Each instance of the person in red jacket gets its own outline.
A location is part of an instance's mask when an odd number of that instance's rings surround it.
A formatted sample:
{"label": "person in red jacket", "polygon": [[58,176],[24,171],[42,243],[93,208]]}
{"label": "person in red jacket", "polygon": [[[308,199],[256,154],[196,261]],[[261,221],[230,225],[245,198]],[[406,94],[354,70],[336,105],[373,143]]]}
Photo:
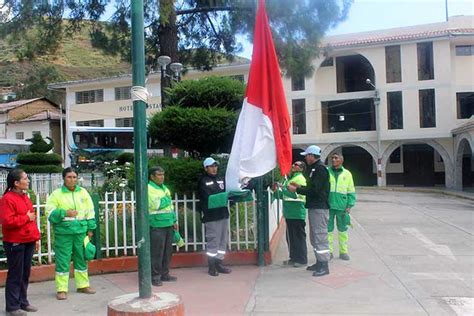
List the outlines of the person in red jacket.
{"label": "person in red jacket", "polygon": [[31,201],[26,193],[29,186],[29,180],[27,175],[22,169],[14,169],[7,175],[7,188],[3,196],[0,201],[0,224],[2,225],[3,243],[7,259],[8,273],[5,288],[6,315],[27,315],[27,312],[36,312],[38,309],[30,304],[27,298],[27,291],[33,254],[35,250],[35,245],[40,238],[40,234],[36,222],[36,215]]}

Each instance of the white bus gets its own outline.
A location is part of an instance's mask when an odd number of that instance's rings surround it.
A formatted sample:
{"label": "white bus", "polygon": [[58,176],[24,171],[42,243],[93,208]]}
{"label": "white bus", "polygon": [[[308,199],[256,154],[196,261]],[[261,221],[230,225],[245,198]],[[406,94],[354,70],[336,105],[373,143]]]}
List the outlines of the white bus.
{"label": "white bus", "polygon": [[29,147],[32,144],[29,142],[24,140],[12,139],[0,139],[0,169],[10,169],[16,167],[16,157],[18,153],[28,151]]}

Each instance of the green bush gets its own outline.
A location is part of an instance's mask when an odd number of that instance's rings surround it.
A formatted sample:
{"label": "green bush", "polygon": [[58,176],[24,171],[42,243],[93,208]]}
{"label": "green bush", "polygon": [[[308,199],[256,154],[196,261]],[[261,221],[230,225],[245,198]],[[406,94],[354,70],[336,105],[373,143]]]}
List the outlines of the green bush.
{"label": "green bush", "polygon": [[229,110],[216,108],[209,109],[195,108],[168,107],[164,110],[154,115],[151,119],[149,125],[149,133],[155,139],[164,144],[175,146],[189,152],[195,157],[202,157],[207,156],[212,153],[229,152],[231,148],[235,129],[237,122],[237,113]]}
{"label": "green bush", "polygon": [[197,80],[187,80],[179,83],[167,90],[168,104],[189,108],[193,107],[210,108],[215,107],[224,108],[230,110],[237,110],[241,108],[244,94],[245,92],[245,85],[240,81],[226,77],[217,77],[208,77]]}
{"label": "green bush", "polygon": [[149,167],[160,165],[165,171],[165,184],[169,187],[173,194],[176,193],[180,194],[189,193],[197,190],[197,181],[203,170],[202,164],[200,160],[189,158],[182,158],[176,159],[164,157],[154,157],[149,160]]}
{"label": "green bush", "polygon": [[60,165],[62,162],[62,157],[59,155],[54,153],[50,154],[40,153],[28,152],[24,152],[26,153],[19,153],[17,157],[17,163],[27,165]]}
{"label": "green bush", "polygon": [[118,165],[123,165],[127,162],[132,163],[134,163],[134,154],[129,152],[124,152],[119,155],[118,155],[116,159]]}
{"label": "green bush", "polygon": [[18,167],[22,169],[27,173],[61,173],[63,169],[61,166],[51,165],[21,165]]}

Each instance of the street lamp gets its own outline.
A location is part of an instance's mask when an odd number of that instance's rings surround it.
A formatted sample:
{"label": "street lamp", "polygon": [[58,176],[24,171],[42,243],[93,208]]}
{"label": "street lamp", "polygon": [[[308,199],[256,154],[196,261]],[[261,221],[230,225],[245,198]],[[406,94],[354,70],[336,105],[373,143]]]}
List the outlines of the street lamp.
{"label": "street lamp", "polygon": [[[165,88],[170,86],[166,80],[173,80],[180,81],[180,75],[183,68],[182,64],[177,62],[171,63],[171,57],[164,55],[158,57],[157,61],[160,66],[161,76],[160,86],[161,100],[161,106],[162,110],[166,105],[165,98]],[[168,65],[172,73],[171,75],[167,73],[167,69]]]}
{"label": "street lamp", "polygon": [[382,171],[381,162],[382,160],[381,156],[381,152],[380,119],[380,99],[379,92],[375,85],[372,83],[371,79],[366,79],[366,83],[374,88],[374,103],[376,115],[376,120],[377,154],[377,186],[382,186]]}

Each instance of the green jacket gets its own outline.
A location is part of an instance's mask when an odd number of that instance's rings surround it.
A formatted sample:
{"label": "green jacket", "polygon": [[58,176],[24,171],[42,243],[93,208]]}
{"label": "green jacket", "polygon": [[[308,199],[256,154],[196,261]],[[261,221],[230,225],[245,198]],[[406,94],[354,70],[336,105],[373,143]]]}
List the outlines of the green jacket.
{"label": "green jacket", "polygon": [[307,211],[305,207],[305,196],[288,191],[287,187],[289,183],[293,182],[302,186],[306,186],[306,179],[301,172],[297,172],[292,174],[290,178],[283,183],[282,188],[275,192],[275,198],[283,200],[283,216],[287,219],[300,219],[305,220],[306,218]]}
{"label": "green jacket", "polygon": [[[60,188],[53,191],[46,201],[46,212],[49,220],[53,225],[55,234],[68,234],[66,235],[83,233],[94,230],[96,226],[94,207],[92,200],[86,189],[76,185],[74,191],[70,191],[67,187],[63,186]],[[76,210],[78,213],[76,217],[66,217],[66,210]]]}
{"label": "green jacket", "polygon": [[164,184],[158,185],[152,181],[149,181],[148,186],[148,202],[149,218],[150,226],[156,228],[168,227],[172,226],[176,221],[176,216],[175,214],[170,191]]}
{"label": "green jacket", "polygon": [[341,166],[342,167],[336,170],[332,167],[328,167],[330,184],[329,203],[330,209],[337,210],[346,210],[346,208],[352,208],[355,204],[356,200],[356,196],[354,184],[353,180],[352,175],[349,171]]}

